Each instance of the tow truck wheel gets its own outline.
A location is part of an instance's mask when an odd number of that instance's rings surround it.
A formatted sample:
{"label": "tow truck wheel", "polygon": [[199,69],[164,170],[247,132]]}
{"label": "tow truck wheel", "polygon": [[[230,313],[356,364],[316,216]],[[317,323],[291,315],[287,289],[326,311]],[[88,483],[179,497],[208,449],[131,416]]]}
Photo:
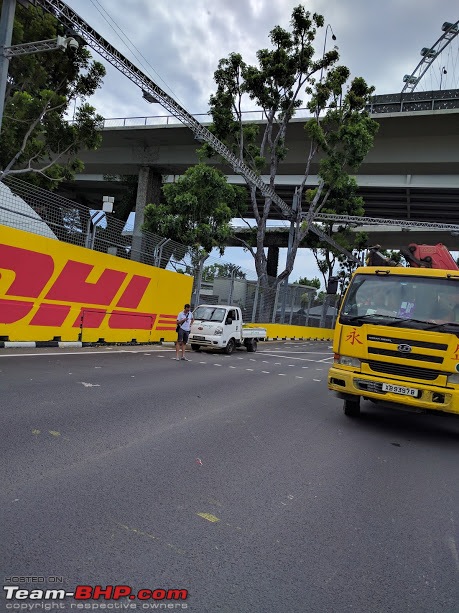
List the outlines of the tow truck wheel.
{"label": "tow truck wheel", "polygon": [[358,417],[360,414],[360,404],[359,400],[347,399],[344,402],[343,408],[344,412],[345,415],[351,417]]}
{"label": "tow truck wheel", "polygon": [[191,345],[191,349],[194,351],[200,351],[200,345],[198,344],[192,343]]}
{"label": "tow truck wheel", "polygon": [[224,351],[228,355],[232,354],[235,348],[235,342],[233,339],[229,339]]}

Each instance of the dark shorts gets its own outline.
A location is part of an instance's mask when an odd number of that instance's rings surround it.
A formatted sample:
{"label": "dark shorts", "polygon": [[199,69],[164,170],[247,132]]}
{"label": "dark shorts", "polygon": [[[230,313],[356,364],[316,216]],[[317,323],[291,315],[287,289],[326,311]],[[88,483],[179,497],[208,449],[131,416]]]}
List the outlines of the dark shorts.
{"label": "dark shorts", "polygon": [[183,342],[186,344],[188,341],[189,335],[189,331],[186,331],[181,328],[180,328],[178,332],[178,342]]}

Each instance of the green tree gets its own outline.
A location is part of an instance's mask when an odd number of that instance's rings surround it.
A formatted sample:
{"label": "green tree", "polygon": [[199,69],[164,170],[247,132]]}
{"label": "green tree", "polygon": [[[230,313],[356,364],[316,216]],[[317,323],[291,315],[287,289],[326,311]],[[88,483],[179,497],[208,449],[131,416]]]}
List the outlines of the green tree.
{"label": "green tree", "polygon": [[246,274],[239,266],[228,263],[220,264],[222,263],[215,263],[204,267],[203,272],[203,280],[208,281],[212,281],[216,278],[228,278],[232,276],[238,279],[246,279]]}
{"label": "green tree", "polygon": [[[259,210],[256,188],[250,187],[250,196],[253,213],[257,225],[255,245],[241,241],[254,258],[257,274],[262,286],[276,286],[291,273],[299,245],[308,232],[315,215],[323,210],[329,199],[349,198],[357,209],[362,203],[352,195],[353,182],[348,173],[356,171],[372,146],[378,124],[369,117],[365,107],[374,88],[368,86],[363,78],[358,77],[349,82],[350,71],[346,67],[336,65],[339,57],[336,47],[316,60],[313,44],[318,30],[324,27],[324,16],[314,13],[313,15],[300,5],[292,10],[290,32],[277,25],[270,33],[271,49],[262,49],[257,52],[258,66],[247,65],[240,54],[233,53],[220,61],[214,76],[217,87],[215,94],[210,97],[210,109],[213,120],[212,131],[221,140],[242,160],[257,173],[268,173],[270,186],[274,188],[279,165],[287,156],[286,139],[288,125],[298,108],[304,104],[301,98],[305,93],[308,100],[306,105],[313,117],[304,124],[308,141],[304,174],[297,190],[299,202],[290,222],[293,235],[292,246],[284,268],[272,282],[267,275],[267,258],[264,247],[267,220],[272,215],[273,199],[267,196]],[[243,100],[248,97],[262,109],[266,124],[245,124],[242,110]],[[315,190],[306,189],[307,177],[318,171],[319,184]],[[201,148],[202,155],[212,156],[213,152],[208,144]]]}
{"label": "green tree", "polygon": [[231,219],[240,215],[240,211],[245,199],[245,189],[228,184],[222,172],[206,164],[200,164],[190,168],[174,183],[165,184],[162,188],[165,199],[165,203],[149,204],[145,207],[145,216],[144,229],[192,248],[209,253],[214,248],[218,248],[222,256],[228,238],[232,235]]}
{"label": "green tree", "polygon": [[[74,174],[82,170],[84,165],[76,156],[81,149],[96,149],[102,140],[98,129],[103,118],[86,101],[101,85],[106,70],[101,63],[92,61],[90,53],[84,46],[84,42],[80,40],[79,48],[75,50],[68,49],[64,52],[59,50],[15,57],[10,60],[0,147],[0,181],[10,175],[20,175],[28,173],[28,179],[49,188],[56,181],[73,178]],[[31,6],[25,8],[18,3],[14,24],[12,44],[50,39],[67,34],[55,17]],[[73,115],[73,121],[66,120]]]}
{"label": "green tree", "polygon": [[295,284],[307,286],[317,288],[315,289],[320,289],[321,285],[321,283],[318,277],[315,277],[311,279],[309,279],[306,277],[300,277],[295,283]]}

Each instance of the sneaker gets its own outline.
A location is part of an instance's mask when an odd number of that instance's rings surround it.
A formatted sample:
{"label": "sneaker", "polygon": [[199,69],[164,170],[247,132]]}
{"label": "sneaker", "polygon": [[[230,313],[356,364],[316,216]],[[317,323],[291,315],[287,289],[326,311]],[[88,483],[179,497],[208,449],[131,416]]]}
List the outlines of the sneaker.
{"label": "sneaker", "polygon": [[189,361],[189,359],[185,357],[182,357],[181,360],[185,361]]}

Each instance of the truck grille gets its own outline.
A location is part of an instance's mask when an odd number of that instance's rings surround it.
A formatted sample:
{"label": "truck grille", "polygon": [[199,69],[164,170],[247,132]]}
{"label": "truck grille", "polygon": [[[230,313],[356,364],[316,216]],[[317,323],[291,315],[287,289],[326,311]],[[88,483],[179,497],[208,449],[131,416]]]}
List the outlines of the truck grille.
{"label": "truck grille", "polygon": [[448,345],[443,343],[436,343],[429,341],[418,340],[401,338],[379,335],[372,334],[367,336],[368,341],[398,345],[399,344],[407,344],[413,347],[425,348],[430,349],[442,351],[446,351],[448,349]]}
{"label": "truck grille", "polygon": [[[439,356],[430,355],[415,353],[407,353],[403,355],[403,359],[406,360],[416,360],[420,361],[436,363],[441,364],[443,363],[443,357]],[[402,355],[399,351],[396,351],[382,348],[370,347],[368,349],[368,353],[387,356],[392,357],[400,358]]]}
{"label": "truck grille", "polygon": [[403,364],[395,364],[393,363],[369,360],[368,363],[370,369],[375,372],[401,376],[429,381],[433,381],[441,374],[439,371],[420,367],[410,366]]}

